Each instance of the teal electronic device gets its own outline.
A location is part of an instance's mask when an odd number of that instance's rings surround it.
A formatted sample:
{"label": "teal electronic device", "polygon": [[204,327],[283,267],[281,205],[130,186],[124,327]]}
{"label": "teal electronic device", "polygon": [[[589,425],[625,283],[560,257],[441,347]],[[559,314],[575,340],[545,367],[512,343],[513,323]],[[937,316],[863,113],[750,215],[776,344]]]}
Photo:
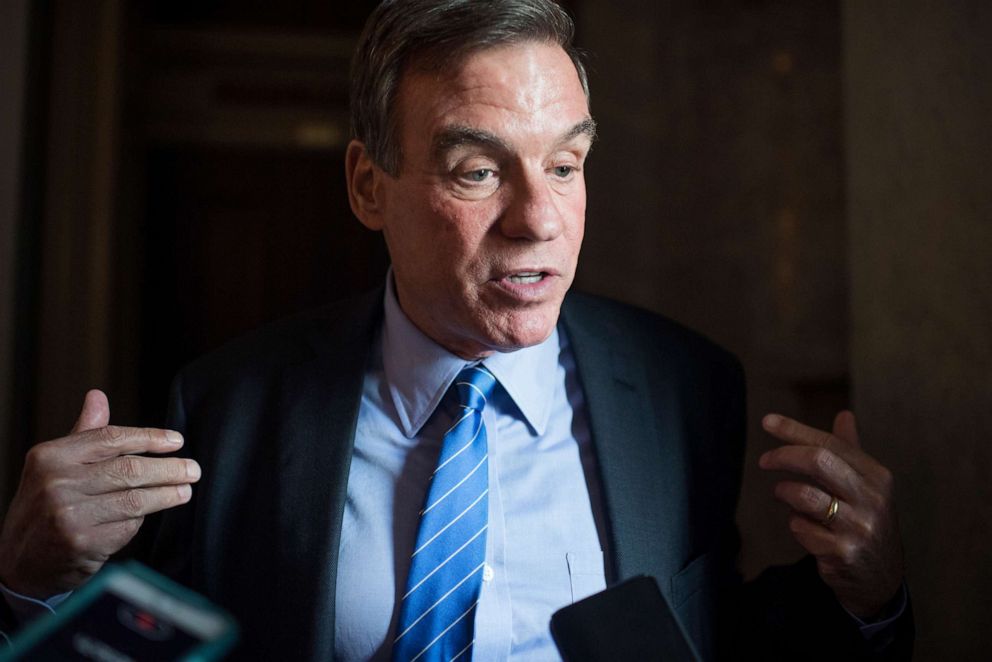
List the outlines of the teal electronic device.
{"label": "teal electronic device", "polygon": [[119,662],[150,660],[177,660],[185,662],[205,662],[221,659],[237,640],[238,627],[232,617],[200,595],[133,561],[120,564],[109,564],[63,603],[54,614],[35,620],[13,637],[9,648],[4,649],[0,642],[0,662],[19,660],[99,660]]}

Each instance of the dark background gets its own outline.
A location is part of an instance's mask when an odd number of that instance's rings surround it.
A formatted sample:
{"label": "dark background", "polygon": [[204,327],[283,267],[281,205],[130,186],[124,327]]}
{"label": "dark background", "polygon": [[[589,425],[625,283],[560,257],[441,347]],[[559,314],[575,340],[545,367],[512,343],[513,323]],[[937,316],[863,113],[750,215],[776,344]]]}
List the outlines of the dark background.
{"label": "dark background", "polygon": [[[602,135],[589,161],[587,233],[577,286],[660,311],[702,331],[742,357],[749,379],[750,450],[738,520],[744,535],[742,566],[747,576],[800,555],[755,458],[772,444],[757,426],[762,413],[774,409],[827,427],[835,409],[851,405],[860,417],[864,445],[895,472],[911,585],[919,626],[918,659],[971,659],[992,647],[992,573],[987,566],[992,490],[992,162],[992,6],[983,1],[866,3],[855,0],[571,1],[580,45],[589,52],[593,112]],[[383,243],[353,219],[344,196],[342,157],[347,138],[347,69],[350,52],[372,2],[189,0],[181,2],[4,0],[0,5],[0,435],[0,505],[8,502],[29,444],[66,433],[89,387],[107,390],[115,423],[155,425],[162,419],[169,379],[181,364],[259,323],[376,286],[387,265]]]}

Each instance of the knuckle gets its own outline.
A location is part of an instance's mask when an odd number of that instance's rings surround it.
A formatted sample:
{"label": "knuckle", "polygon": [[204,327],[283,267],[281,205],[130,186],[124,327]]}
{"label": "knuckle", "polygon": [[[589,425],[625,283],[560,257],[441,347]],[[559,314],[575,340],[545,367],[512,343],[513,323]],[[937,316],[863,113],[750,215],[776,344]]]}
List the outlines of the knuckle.
{"label": "knuckle", "polygon": [[63,499],[63,480],[55,476],[47,475],[39,478],[38,491],[38,495],[42,504],[52,505],[56,505],[61,503]]}
{"label": "knuckle", "polygon": [[877,529],[876,523],[873,517],[861,521],[859,524],[860,533],[864,539],[869,540],[874,539]]}
{"label": "knuckle", "polygon": [[833,450],[836,449],[839,441],[835,436],[828,432],[823,430],[817,430],[813,436],[813,440],[815,444],[829,450]]}
{"label": "knuckle", "polygon": [[867,541],[872,541],[875,537],[879,529],[879,523],[876,517],[870,516],[860,516],[852,519],[851,524],[853,531],[856,535],[858,540]]}
{"label": "knuckle", "polygon": [[857,492],[862,509],[871,516],[876,516],[888,510],[892,503],[892,499],[891,495],[885,486],[877,484],[873,481],[864,481],[859,484]]}
{"label": "knuckle", "polygon": [[843,456],[843,451],[836,442],[833,437],[826,435],[824,438],[823,442],[818,444],[821,449],[831,455],[835,461]]}
{"label": "knuckle", "polygon": [[116,459],[113,466],[116,476],[124,483],[128,485],[133,485],[142,478],[143,472],[143,465],[139,458],[132,456],[123,456]]}
{"label": "knuckle", "polygon": [[132,431],[133,435],[136,439],[140,439],[143,444],[150,442],[159,442],[164,437],[164,433],[154,428],[143,427],[141,428],[133,428]]}
{"label": "knuckle", "polygon": [[51,442],[41,442],[29,449],[25,456],[24,469],[25,474],[32,475],[45,472],[50,465],[54,462],[57,454],[56,450]]}
{"label": "knuckle", "polygon": [[817,489],[810,485],[804,484],[799,491],[799,497],[802,504],[803,505],[814,510],[819,504],[819,493]]}
{"label": "knuckle", "polygon": [[61,537],[66,538],[70,537],[76,530],[77,508],[71,504],[67,504],[53,510],[50,517],[50,523],[52,527]]}
{"label": "knuckle", "polygon": [[63,538],[68,549],[73,555],[85,555],[89,550],[89,537],[82,531],[74,530],[65,533]]}
{"label": "knuckle", "polygon": [[132,489],[121,492],[120,501],[120,505],[123,512],[133,517],[140,516],[143,510],[145,500],[140,490]]}
{"label": "knuckle", "polygon": [[815,451],[814,458],[814,464],[822,473],[830,473],[835,465],[834,455],[828,449],[820,448]]}
{"label": "knuckle", "polygon": [[856,564],[860,554],[860,546],[849,538],[839,543],[837,556],[845,566],[852,566]]}
{"label": "knuckle", "polygon": [[95,441],[104,453],[112,454],[117,451],[126,435],[126,429],[120,426],[109,425],[97,430],[94,434]]}
{"label": "knuckle", "polygon": [[70,549],[77,554],[86,554],[89,550],[89,537],[83,531],[75,531],[70,534],[68,540]]}

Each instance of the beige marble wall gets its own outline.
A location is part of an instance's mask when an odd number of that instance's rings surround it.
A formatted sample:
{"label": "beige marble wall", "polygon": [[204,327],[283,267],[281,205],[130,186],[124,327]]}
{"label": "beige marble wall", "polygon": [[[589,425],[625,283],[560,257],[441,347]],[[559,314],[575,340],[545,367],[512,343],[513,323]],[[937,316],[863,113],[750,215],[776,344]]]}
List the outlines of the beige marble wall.
{"label": "beige marble wall", "polygon": [[873,3],[849,0],[844,5],[846,137],[852,309],[851,356],[855,404],[864,421],[863,434],[896,471],[910,577],[918,623],[917,660],[985,659],[992,644],[992,534],[992,240],[992,5],[985,1]]}

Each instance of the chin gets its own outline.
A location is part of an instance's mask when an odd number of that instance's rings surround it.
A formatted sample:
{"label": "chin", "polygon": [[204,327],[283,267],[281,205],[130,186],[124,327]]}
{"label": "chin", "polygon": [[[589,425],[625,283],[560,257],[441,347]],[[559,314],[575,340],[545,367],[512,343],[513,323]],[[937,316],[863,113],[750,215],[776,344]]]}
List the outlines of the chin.
{"label": "chin", "polygon": [[504,323],[491,336],[494,341],[494,350],[503,352],[512,351],[539,344],[547,339],[554,330],[558,320],[559,306],[555,306],[553,311],[543,309],[538,311],[512,312],[502,320]]}

